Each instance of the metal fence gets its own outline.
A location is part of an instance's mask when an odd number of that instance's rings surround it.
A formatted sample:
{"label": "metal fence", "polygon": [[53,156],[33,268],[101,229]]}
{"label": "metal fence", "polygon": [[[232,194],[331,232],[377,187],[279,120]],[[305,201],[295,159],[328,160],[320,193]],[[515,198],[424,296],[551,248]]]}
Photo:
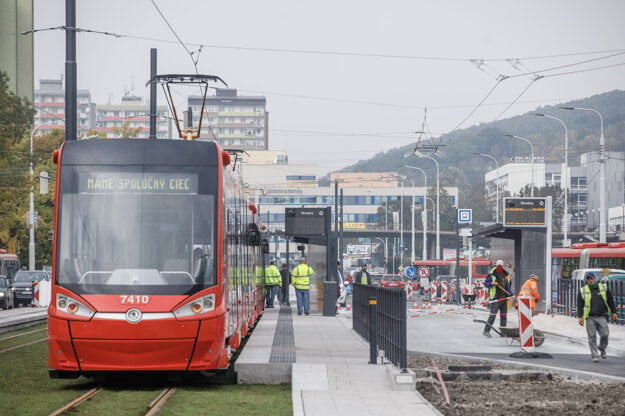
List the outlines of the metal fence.
{"label": "metal fence", "polygon": [[[579,280],[558,279],[557,288],[557,301],[551,304],[555,313],[568,316],[577,317],[577,300],[579,289],[587,282]],[[606,283],[614,299],[617,310],[617,314],[619,319],[618,324],[625,325],[625,280],[613,280]]]}
{"label": "metal fence", "polygon": [[[407,369],[406,292],[401,290],[381,288],[367,285],[354,284],[353,291],[353,327],[357,332],[371,343],[369,334],[372,327],[376,329],[375,337],[375,349],[384,351],[384,356],[391,362],[402,370]],[[375,305],[370,305],[370,299],[376,299]],[[370,316],[370,308],[375,308],[375,313]]]}

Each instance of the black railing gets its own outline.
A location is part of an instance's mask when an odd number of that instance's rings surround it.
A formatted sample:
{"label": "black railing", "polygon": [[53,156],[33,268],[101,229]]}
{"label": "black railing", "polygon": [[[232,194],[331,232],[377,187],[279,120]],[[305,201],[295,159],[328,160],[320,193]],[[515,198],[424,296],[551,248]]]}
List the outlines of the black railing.
{"label": "black railing", "polygon": [[[557,301],[552,305],[555,313],[568,316],[577,317],[577,299],[579,290],[586,282],[581,280],[559,279],[557,286]],[[607,283],[608,288],[613,296],[617,310],[618,319],[618,324],[622,325],[625,324],[625,280],[614,280]]]}
{"label": "black railing", "polygon": [[354,284],[353,293],[353,329],[370,342],[369,331],[372,323],[368,311],[371,306],[371,299],[375,299],[375,314],[376,324],[375,347],[379,350],[383,350],[386,358],[396,366],[403,370],[407,369],[406,300],[406,294],[405,290],[388,289],[364,285]]}

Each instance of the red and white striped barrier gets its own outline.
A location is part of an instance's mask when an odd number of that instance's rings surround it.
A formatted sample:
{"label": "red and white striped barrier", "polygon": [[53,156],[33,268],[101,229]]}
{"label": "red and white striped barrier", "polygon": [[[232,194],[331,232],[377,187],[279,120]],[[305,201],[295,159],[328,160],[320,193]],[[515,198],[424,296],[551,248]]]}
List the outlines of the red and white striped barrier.
{"label": "red and white striped barrier", "polygon": [[430,297],[431,302],[437,303],[436,302],[438,298],[437,294],[438,290],[439,282],[432,282],[431,285],[431,291],[430,289],[431,295],[431,299]]}
{"label": "red and white striped barrier", "polygon": [[448,282],[444,281],[441,282],[441,301],[442,303],[446,303],[448,300]]}
{"label": "red and white striped barrier", "polygon": [[534,343],[532,319],[532,311],[530,307],[531,301],[531,297],[517,297],[518,305],[519,338],[520,340],[521,349],[526,352],[532,352],[534,348]]}
{"label": "red and white striped barrier", "polygon": [[477,290],[476,291],[476,297],[475,304],[477,305],[484,306],[484,304],[488,302],[489,298],[487,290],[485,288],[481,288]]}
{"label": "red and white striped barrier", "polygon": [[40,300],[39,302],[40,294],[40,287],[39,282],[33,281],[32,284],[33,294],[33,298],[32,307],[40,307]]}

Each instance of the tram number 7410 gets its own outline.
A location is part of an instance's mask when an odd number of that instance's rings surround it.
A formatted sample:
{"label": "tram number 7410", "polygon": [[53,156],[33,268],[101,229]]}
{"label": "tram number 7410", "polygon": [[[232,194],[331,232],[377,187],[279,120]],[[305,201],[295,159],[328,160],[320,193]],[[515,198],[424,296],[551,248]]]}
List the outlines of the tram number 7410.
{"label": "tram number 7410", "polygon": [[121,300],[121,304],[148,304],[150,299],[151,298],[147,295],[122,295],[120,296]]}

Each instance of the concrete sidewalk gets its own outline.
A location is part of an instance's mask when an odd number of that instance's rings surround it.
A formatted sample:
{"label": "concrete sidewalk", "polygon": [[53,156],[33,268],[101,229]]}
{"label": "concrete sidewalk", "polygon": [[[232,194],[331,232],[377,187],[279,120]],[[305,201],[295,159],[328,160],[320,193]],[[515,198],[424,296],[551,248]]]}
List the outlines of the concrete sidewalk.
{"label": "concrete sidewalk", "polygon": [[[351,319],[340,314],[334,317],[326,317],[316,314],[297,316],[289,306],[278,309],[266,309],[234,366],[241,384],[292,383],[293,412],[294,416],[363,415],[389,416],[406,415],[441,415],[415,389],[414,374],[402,373],[390,364],[369,364],[369,345],[351,327]],[[292,328],[292,349],[289,345],[289,327]]]}

